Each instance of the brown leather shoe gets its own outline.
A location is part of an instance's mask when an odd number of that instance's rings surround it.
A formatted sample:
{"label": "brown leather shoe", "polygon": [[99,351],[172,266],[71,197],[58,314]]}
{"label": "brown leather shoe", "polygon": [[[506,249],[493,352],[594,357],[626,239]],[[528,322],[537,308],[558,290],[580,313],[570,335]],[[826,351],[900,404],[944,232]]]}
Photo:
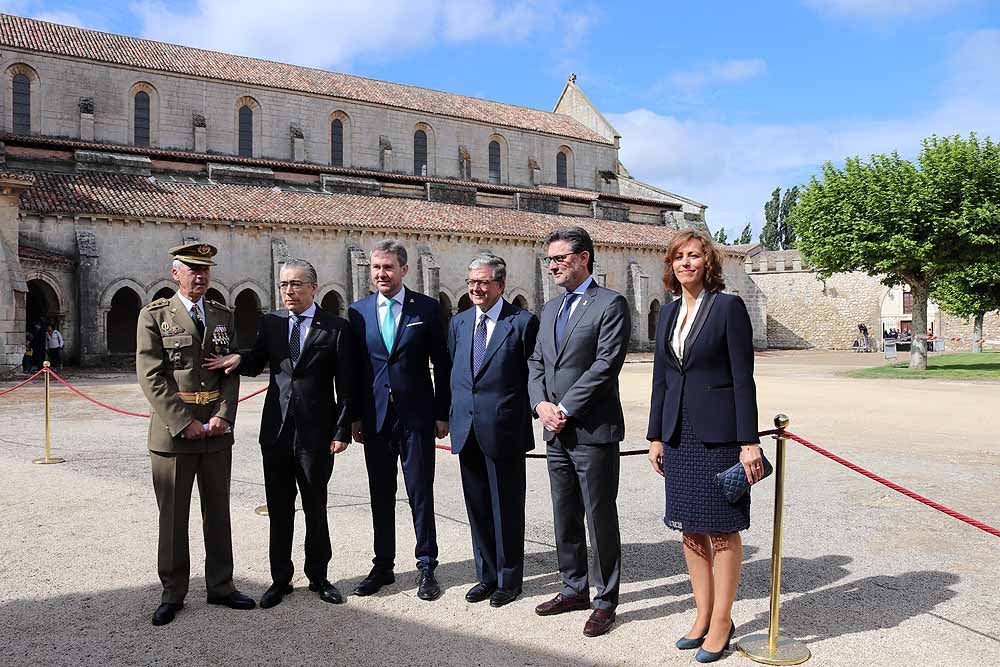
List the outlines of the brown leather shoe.
{"label": "brown leather shoe", "polygon": [[559,593],[551,600],[538,605],[535,609],[535,613],[541,616],[545,616],[561,614],[567,612],[589,609],[590,605],[590,601],[587,597],[583,596],[566,597]]}
{"label": "brown leather shoe", "polygon": [[616,614],[614,610],[600,609],[595,609],[586,623],[583,632],[585,636],[592,637],[596,637],[607,633],[612,627],[616,618]]}

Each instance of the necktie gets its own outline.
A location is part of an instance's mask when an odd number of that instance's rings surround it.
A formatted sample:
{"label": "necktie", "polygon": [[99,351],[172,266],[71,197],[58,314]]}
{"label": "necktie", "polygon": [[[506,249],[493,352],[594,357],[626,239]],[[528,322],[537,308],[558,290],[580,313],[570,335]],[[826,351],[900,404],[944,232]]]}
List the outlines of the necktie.
{"label": "necktie", "polygon": [[555,338],[557,350],[561,348],[563,340],[563,336],[570,317],[573,304],[578,295],[576,293],[570,292],[565,295],[563,304],[556,321],[555,328]]}
{"label": "necktie", "polygon": [[199,309],[197,305],[193,305],[190,311],[190,314],[200,336],[204,339],[205,329],[205,324],[203,320]]}
{"label": "necktie", "polygon": [[304,315],[293,315],[295,321],[289,336],[288,345],[288,353],[290,361],[294,364],[296,364],[301,352],[301,323],[306,319]]}
{"label": "necktie", "polygon": [[394,306],[397,302],[393,299],[388,299],[386,303],[387,312],[382,322],[381,331],[382,336],[388,351],[392,352],[395,335],[396,321],[394,311]]}
{"label": "necktie", "polygon": [[478,375],[484,361],[487,345],[487,324],[488,316],[484,313],[480,315],[479,321],[474,333],[473,344],[473,356],[472,360],[473,376]]}

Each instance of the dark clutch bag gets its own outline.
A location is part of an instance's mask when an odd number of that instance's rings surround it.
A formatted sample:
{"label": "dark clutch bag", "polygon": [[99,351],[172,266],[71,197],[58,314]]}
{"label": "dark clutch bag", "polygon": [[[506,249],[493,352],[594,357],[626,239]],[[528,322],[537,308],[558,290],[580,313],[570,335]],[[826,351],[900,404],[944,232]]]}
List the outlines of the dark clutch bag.
{"label": "dark clutch bag", "polygon": [[[716,482],[729,503],[735,504],[747,493],[751,485],[747,477],[742,463],[738,463],[716,475]],[[770,462],[762,454],[762,459],[764,471],[761,480],[772,474],[773,468]]]}

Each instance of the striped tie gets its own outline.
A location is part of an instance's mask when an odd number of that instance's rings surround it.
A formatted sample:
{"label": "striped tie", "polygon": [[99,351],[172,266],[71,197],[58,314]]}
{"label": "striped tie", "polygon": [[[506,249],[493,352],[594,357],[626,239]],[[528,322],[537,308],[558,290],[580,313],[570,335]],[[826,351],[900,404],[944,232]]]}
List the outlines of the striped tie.
{"label": "striped tie", "polygon": [[205,329],[205,325],[199,309],[197,305],[193,305],[190,311],[190,314],[200,336],[204,339]]}

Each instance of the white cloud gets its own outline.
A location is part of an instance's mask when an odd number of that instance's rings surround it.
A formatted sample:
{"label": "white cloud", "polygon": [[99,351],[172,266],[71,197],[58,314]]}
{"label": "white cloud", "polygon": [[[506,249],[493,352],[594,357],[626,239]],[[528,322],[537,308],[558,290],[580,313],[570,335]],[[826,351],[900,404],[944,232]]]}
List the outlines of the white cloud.
{"label": "white cloud", "polygon": [[673,84],[689,92],[693,92],[714,84],[727,84],[740,82],[763,75],[767,69],[767,64],[762,58],[731,60],[710,63],[691,70],[674,72],[668,77]]}
{"label": "white cloud", "polygon": [[897,151],[911,160],[918,153],[921,139],[932,135],[966,134],[971,131],[1000,140],[1000,73],[995,64],[1000,61],[1000,30],[983,30],[968,36],[957,46],[950,60],[951,75],[940,86],[930,110],[897,118],[790,124],[725,123],[682,119],[641,108],[607,117],[622,134],[621,160],[637,178],[709,204],[708,220],[713,229],[724,225],[731,234],[738,233],[749,219],[758,230],[762,220],[762,205],[776,185],[787,187],[806,182],[826,160],[838,163],[848,156]]}
{"label": "white cloud", "polygon": [[806,0],[806,4],[826,13],[838,16],[851,18],[884,19],[895,17],[922,16],[937,14],[945,12],[963,3],[966,0]]}
{"label": "white cloud", "polygon": [[404,57],[407,52],[440,42],[466,42],[483,38],[499,40],[522,40],[539,30],[563,20],[573,20],[576,15],[562,10],[556,0],[517,0],[510,2],[495,0],[427,0],[418,3],[411,0],[386,0],[374,7],[366,2],[321,3],[314,0],[285,0],[277,5],[268,0],[243,0],[235,12],[231,0],[198,0],[189,8],[179,9],[156,0],[132,3],[130,10],[140,18],[143,37],[226,52],[324,68],[346,68],[359,56]]}

